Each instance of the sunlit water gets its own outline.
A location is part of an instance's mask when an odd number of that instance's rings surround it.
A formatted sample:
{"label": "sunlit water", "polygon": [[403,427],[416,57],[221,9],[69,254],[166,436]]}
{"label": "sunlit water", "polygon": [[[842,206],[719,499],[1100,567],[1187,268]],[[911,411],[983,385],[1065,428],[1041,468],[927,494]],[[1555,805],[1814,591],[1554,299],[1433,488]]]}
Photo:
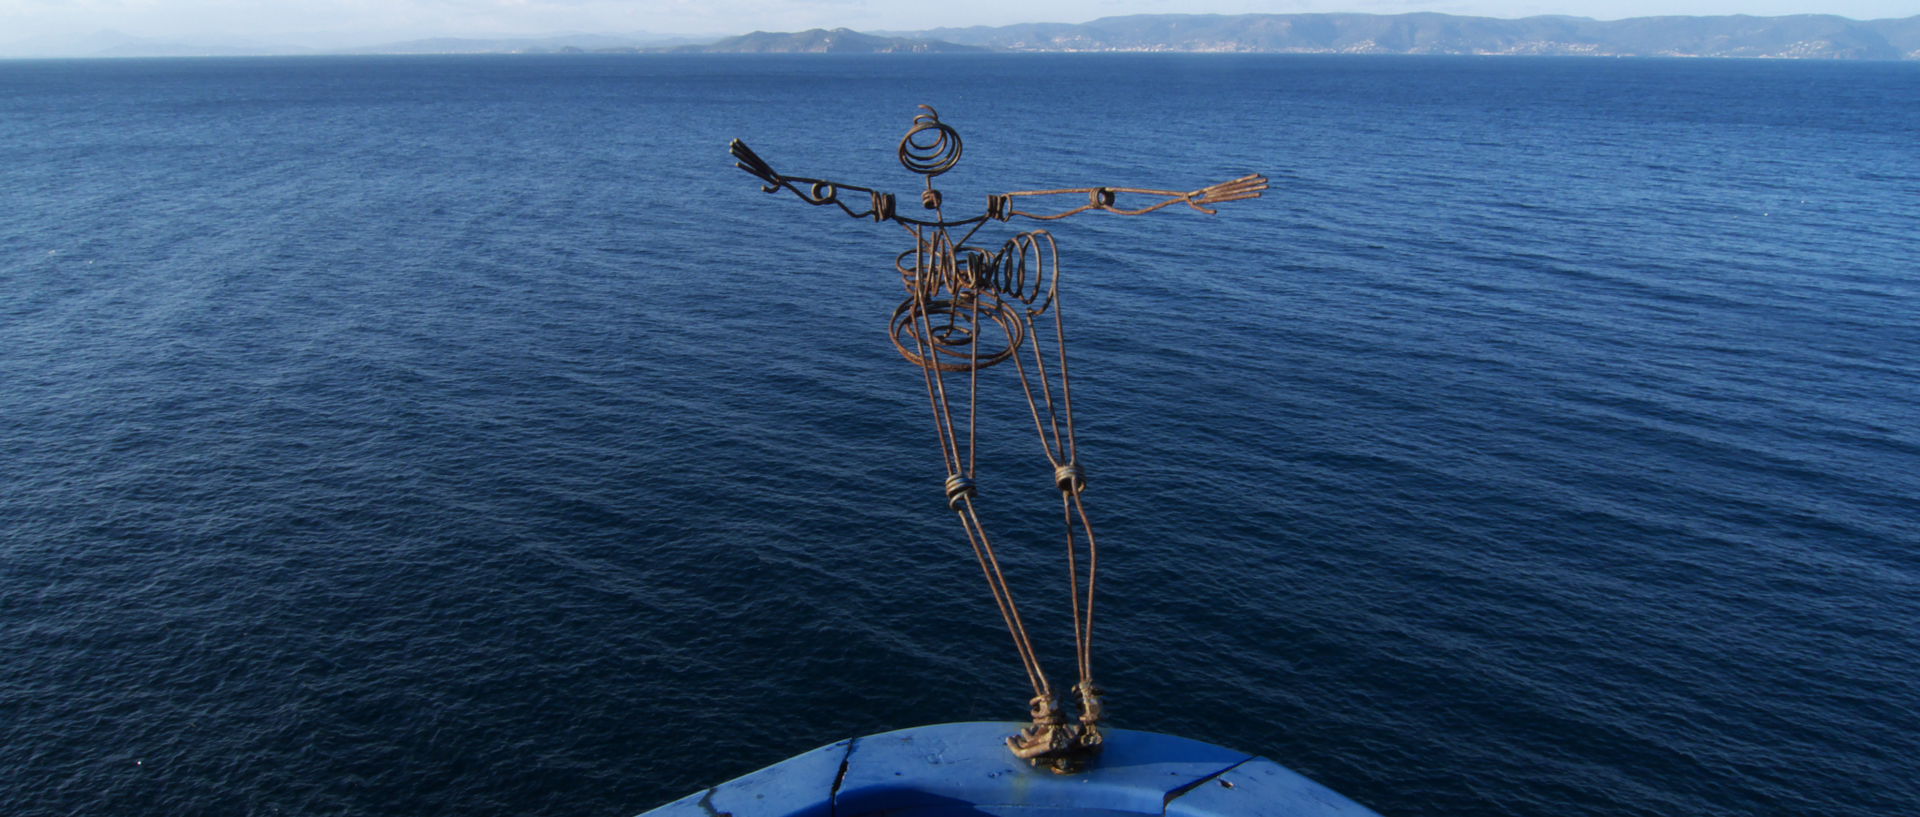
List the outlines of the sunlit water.
{"label": "sunlit water", "polygon": [[[952,203],[1006,190],[1105,183],[1189,188],[1257,171],[1274,179],[1266,199],[1128,220],[1096,213],[1058,223],[1089,504],[1105,546],[1096,662],[1116,724],[1195,737],[1274,757],[1389,815],[1891,815],[1918,812],[1920,546],[1920,261],[1919,64],[1072,55],[911,58],[390,58],[0,63],[0,799],[7,814],[624,815],[844,736],[933,722],[1021,717],[1023,677],[943,495],[921,376],[886,341],[904,233],[764,194],[725,157],[728,138],[743,137],[778,168],[916,194],[892,153],[918,102],[933,103],[967,140],[964,161],[940,181]],[[982,504],[1055,675],[1071,666],[1055,495],[1011,372],[994,371],[981,441]]]}

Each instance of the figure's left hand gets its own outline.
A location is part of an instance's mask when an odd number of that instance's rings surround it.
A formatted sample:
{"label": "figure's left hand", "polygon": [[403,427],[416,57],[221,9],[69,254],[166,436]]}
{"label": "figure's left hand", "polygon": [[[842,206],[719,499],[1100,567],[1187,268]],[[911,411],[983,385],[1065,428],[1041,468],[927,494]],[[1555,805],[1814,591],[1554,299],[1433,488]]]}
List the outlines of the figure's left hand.
{"label": "figure's left hand", "polygon": [[1268,180],[1263,176],[1256,173],[1196,190],[1187,194],[1187,201],[1189,205],[1208,213],[1216,212],[1202,205],[1255,198],[1259,197],[1268,187]]}

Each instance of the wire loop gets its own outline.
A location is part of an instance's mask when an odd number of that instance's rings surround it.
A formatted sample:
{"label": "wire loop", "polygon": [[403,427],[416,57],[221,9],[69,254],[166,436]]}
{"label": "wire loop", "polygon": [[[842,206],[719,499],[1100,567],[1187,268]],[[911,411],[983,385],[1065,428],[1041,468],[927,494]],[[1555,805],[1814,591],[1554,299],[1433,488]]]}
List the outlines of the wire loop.
{"label": "wire loop", "polygon": [[[989,302],[977,296],[972,298],[924,300],[909,297],[896,308],[891,324],[891,336],[898,351],[908,360],[924,368],[945,372],[965,372],[988,368],[1010,358],[1025,340],[1025,324],[1008,304],[995,298]],[[978,344],[984,340],[984,352]],[[982,331],[990,326],[994,331]]]}

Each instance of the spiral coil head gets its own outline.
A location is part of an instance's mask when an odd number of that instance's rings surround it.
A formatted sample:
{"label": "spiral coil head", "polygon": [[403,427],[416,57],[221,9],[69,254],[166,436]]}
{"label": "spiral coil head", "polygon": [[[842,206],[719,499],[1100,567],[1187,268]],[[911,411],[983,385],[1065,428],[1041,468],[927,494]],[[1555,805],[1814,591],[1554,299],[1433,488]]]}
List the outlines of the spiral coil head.
{"label": "spiral coil head", "polygon": [[919,105],[922,112],[914,117],[912,126],[899,144],[898,154],[901,164],[911,171],[931,178],[949,170],[960,160],[963,143],[955,130],[940,122],[936,111],[931,106]]}

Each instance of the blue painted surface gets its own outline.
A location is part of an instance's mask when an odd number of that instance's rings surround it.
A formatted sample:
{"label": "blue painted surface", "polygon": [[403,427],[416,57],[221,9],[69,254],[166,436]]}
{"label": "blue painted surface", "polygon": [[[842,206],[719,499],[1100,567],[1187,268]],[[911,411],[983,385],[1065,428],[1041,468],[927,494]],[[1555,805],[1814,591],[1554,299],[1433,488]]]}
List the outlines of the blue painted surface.
{"label": "blue painted surface", "polygon": [[1300,815],[1323,815],[1327,817],[1377,817],[1375,812],[1312,780],[1268,759],[1256,757],[1194,788],[1168,803],[1164,813],[1168,817],[1293,817]]}
{"label": "blue painted surface", "polygon": [[720,814],[731,814],[735,817],[828,817],[833,814],[832,794],[853,740],[842,740],[796,756],[758,771],[688,796],[645,813],[650,817],[709,817]]}
{"label": "blue painted surface", "polygon": [[971,722],[918,727],[835,743],[649,811],[642,817],[774,817],[888,815],[904,817],[959,817],[963,815],[1013,815],[1019,817],[1118,817],[1122,815],[1161,814],[1185,817],[1375,817],[1375,812],[1269,760],[1198,741],[1161,734],[1120,729],[1109,730],[1103,754],[1089,772],[1060,776],[1036,769],[1010,755],[1002,741],[1020,728],[1020,723]]}

